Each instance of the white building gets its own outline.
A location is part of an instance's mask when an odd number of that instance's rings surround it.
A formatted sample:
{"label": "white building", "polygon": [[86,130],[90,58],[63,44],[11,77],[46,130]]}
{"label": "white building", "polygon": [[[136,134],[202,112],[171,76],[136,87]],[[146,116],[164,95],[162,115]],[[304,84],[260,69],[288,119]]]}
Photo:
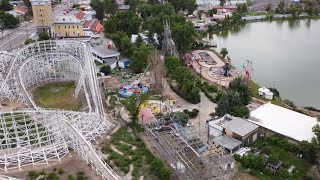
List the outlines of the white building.
{"label": "white building", "polygon": [[285,108],[269,103],[267,103],[256,109],[251,112],[249,121],[258,125],[259,127],[259,135],[266,137],[274,134],[278,134],[288,139],[289,141],[294,143],[302,141],[310,141],[314,137],[314,133],[312,132],[312,128],[318,123],[316,118],[305,115]]}
{"label": "white building", "polygon": [[111,49],[110,49],[105,45],[98,45],[100,46],[91,47],[93,58],[94,56],[94,60],[95,60],[106,65],[108,65],[113,69],[116,67],[119,59],[120,54],[118,51]]}

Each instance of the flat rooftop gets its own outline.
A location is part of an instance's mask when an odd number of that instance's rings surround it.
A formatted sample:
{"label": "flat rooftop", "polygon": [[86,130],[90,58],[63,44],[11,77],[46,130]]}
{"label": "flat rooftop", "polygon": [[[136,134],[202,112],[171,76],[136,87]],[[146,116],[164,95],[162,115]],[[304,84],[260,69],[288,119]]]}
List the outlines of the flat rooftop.
{"label": "flat rooftop", "polygon": [[222,127],[239,135],[243,137],[244,136],[245,136],[258,128],[259,126],[255,124],[243,119],[238,117],[234,117],[229,115],[224,116],[227,118],[230,118],[230,121],[226,122],[227,123],[222,124]]}
{"label": "flat rooftop", "polygon": [[250,117],[249,121],[263,127],[273,131],[284,136],[288,137],[297,141],[301,141],[305,140],[310,142],[314,136],[314,132],[313,134],[312,129],[318,123],[316,118],[305,115],[270,103],[267,103],[254,110],[250,113]]}
{"label": "flat rooftop", "polygon": [[113,57],[120,56],[120,53],[117,51],[112,49],[108,49],[106,45],[101,45],[97,46],[91,47],[92,53],[93,53],[101,57],[102,58],[109,58]]}
{"label": "flat rooftop", "polygon": [[218,144],[223,147],[227,149],[232,150],[237,147],[241,145],[242,143],[242,142],[236,139],[232,138],[229,137],[225,135],[222,135],[218,137],[213,140],[214,143],[217,144]]}

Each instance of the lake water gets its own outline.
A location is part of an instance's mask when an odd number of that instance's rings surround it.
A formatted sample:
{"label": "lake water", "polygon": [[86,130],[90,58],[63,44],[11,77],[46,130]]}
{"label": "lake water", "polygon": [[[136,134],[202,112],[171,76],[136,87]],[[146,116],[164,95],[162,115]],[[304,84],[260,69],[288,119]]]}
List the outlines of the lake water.
{"label": "lake water", "polygon": [[320,20],[290,20],[292,21],[262,22],[248,23],[220,33],[213,39],[217,42],[219,51],[221,48],[226,47],[232,60],[233,65],[240,69],[247,59],[253,61],[253,69],[252,78],[262,86],[269,87],[276,87],[280,92],[280,96],[284,99],[292,100],[296,104],[300,106],[312,106],[320,108]]}

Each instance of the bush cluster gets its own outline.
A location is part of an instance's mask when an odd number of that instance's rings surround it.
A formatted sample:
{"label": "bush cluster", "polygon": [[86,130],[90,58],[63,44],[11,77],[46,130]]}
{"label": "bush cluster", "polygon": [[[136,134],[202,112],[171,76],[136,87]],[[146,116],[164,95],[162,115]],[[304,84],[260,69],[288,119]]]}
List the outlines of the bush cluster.
{"label": "bush cluster", "polygon": [[186,67],[181,63],[180,64],[180,60],[176,57],[171,56],[166,58],[165,63],[166,68],[168,76],[177,83],[177,86],[175,87],[169,84],[172,90],[185,100],[191,103],[196,104],[200,102],[200,87],[201,83],[199,79]]}
{"label": "bush cluster", "polygon": [[[220,99],[221,97],[224,93],[224,91],[220,90],[214,85],[207,83],[209,82],[204,82],[200,87],[202,92],[205,94],[208,99],[214,103],[217,103]],[[212,93],[216,93],[216,96],[212,95]]]}
{"label": "bush cluster", "polygon": [[190,118],[194,118],[198,115],[199,111],[198,109],[194,109],[191,111],[187,110],[189,109],[185,109],[182,111],[190,117]]}

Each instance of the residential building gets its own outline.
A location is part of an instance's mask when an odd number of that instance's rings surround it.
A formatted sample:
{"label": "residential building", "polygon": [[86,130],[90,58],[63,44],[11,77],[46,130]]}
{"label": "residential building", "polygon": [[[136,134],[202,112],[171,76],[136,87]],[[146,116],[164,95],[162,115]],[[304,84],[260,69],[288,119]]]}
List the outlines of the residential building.
{"label": "residential building", "polygon": [[52,29],[54,22],[54,18],[50,0],[30,0],[31,4],[32,4],[32,8],[34,20],[33,21],[37,29],[37,31],[47,31],[51,34]]}
{"label": "residential building", "polygon": [[208,122],[209,134],[214,137],[213,140],[214,143],[219,145],[225,148],[228,152],[233,153],[240,149],[240,148],[249,144],[250,143],[254,142],[257,138],[258,130],[259,126],[244,119],[238,117],[234,117],[228,114],[226,114],[226,115],[218,119]]}
{"label": "residential building", "polygon": [[287,109],[270,103],[267,103],[257,108],[250,112],[250,116],[249,121],[259,126],[258,132],[259,136],[267,137],[274,134],[279,135],[285,138],[292,143],[296,143],[302,141],[307,141],[311,142],[311,141],[314,136],[312,129],[315,125],[319,124],[316,118],[305,115],[292,110]]}
{"label": "residential building", "polygon": [[238,140],[242,142],[242,146],[245,146],[253,142],[257,139],[258,127],[260,127],[255,124],[248,121],[238,117],[234,117],[227,114],[223,118],[224,121],[226,121],[222,124],[220,125],[223,127],[223,131],[227,136]]}
{"label": "residential building", "polygon": [[83,29],[83,27],[81,21],[71,14],[66,14],[68,15],[56,15],[54,21],[54,33],[55,37],[61,38],[70,37],[80,37],[84,36]]}
{"label": "residential building", "polygon": [[100,33],[103,27],[99,20],[95,19],[92,19],[92,12],[90,11],[86,11],[70,9],[67,9],[60,13],[55,14],[55,22],[54,26],[55,36],[59,38],[72,38],[87,37],[100,38],[99,32]]}

